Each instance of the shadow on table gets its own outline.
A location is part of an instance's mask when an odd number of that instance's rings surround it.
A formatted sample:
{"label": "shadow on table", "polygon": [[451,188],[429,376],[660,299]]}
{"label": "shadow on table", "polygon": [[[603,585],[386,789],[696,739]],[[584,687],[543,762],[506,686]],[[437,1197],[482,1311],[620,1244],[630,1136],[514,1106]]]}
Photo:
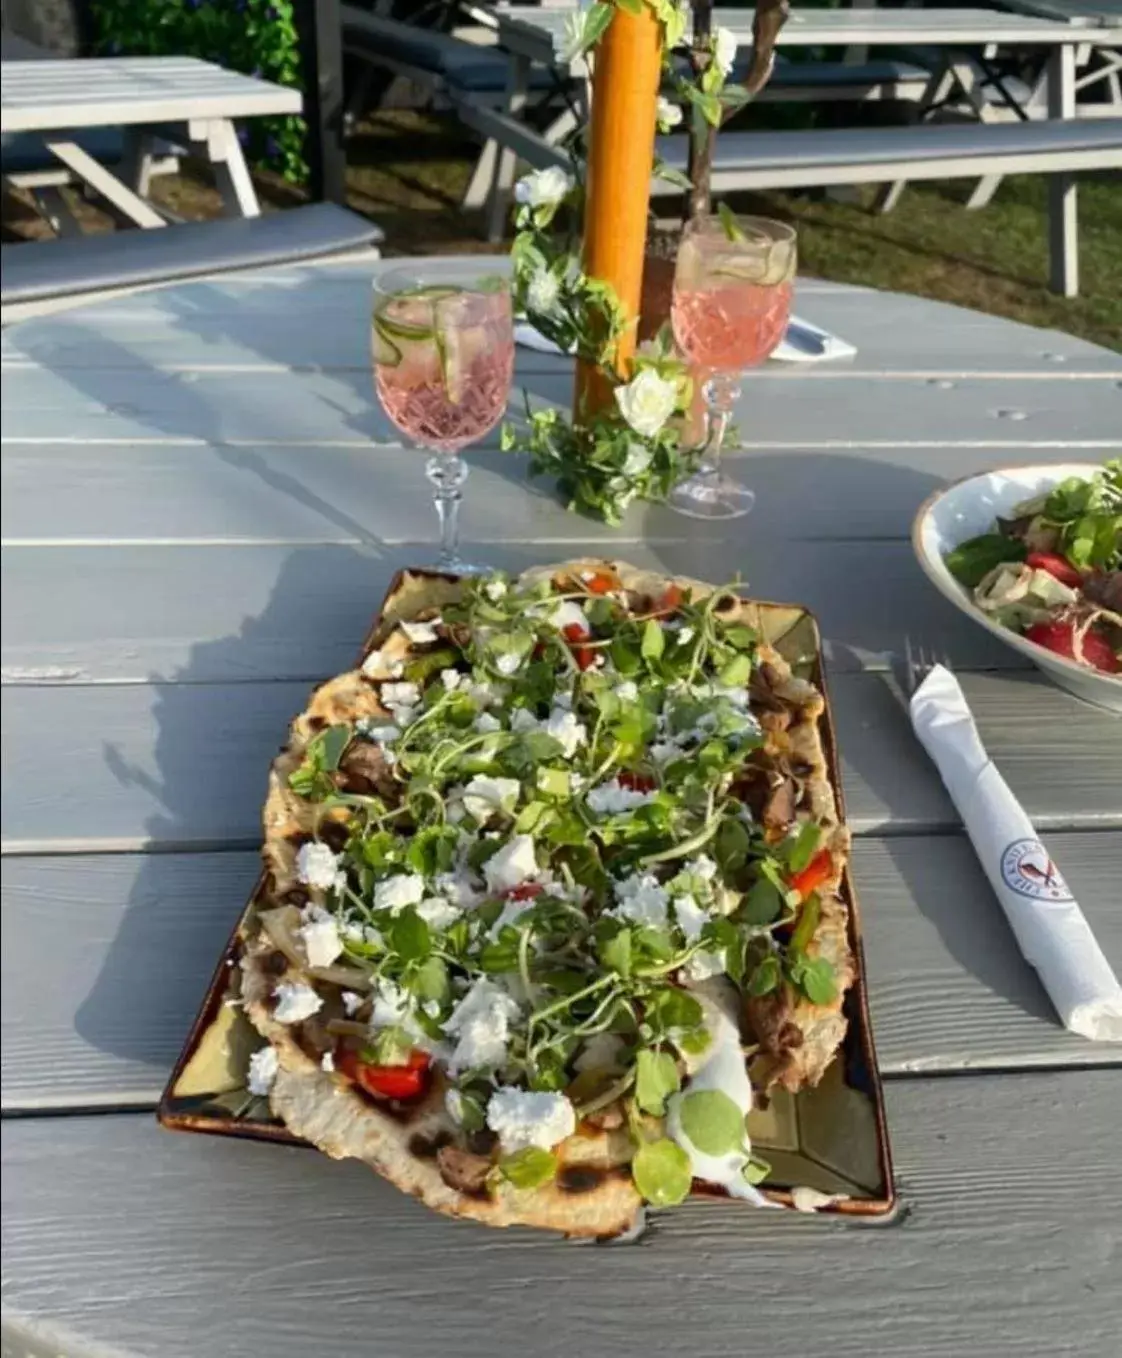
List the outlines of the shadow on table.
{"label": "shadow on table", "polygon": [[[222,390],[232,405],[217,406],[188,381],[173,382],[174,401],[145,403],[146,383],[135,376],[137,354],[99,333],[99,368],[61,368],[60,376],[96,401],[104,402],[106,373],[129,368],[144,425],[164,435],[202,437],[224,459],[322,516],[325,524],[362,544],[295,547],[283,558],[268,604],[234,635],[197,644],[179,671],[153,677],[155,735],[152,766],[134,767],[114,748],[104,753],[111,778],[142,788],[154,807],[144,830],[154,847],[248,848],[256,845],[266,769],[303,691],[284,690],[275,718],[250,720],[252,706],[277,705],[279,684],[227,684],[208,705],[198,697],[217,672],[260,678],[260,664],[249,661],[265,638],[286,675],[323,675],[340,666],[330,657],[357,647],[401,553],[370,533],[345,504],[332,503],[229,439],[243,405],[253,399],[232,376]],[[749,521],[713,528],[660,509],[633,509],[620,537],[573,518],[571,535],[543,546],[528,523],[524,542],[465,544],[491,563],[510,570],[595,547],[700,578],[743,576],[757,596],[803,602],[819,615],[834,673],[885,665],[908,631],[936,632],[959,664],[1008,663],[1004,650],[933,594],[913,562],[905,537],[911,514],[942,478],[897,464],[883,451],[865,458],[840,452],[798,457],[763,452],[736,459],[736,469],[758,489],[761,503]],[[191,909],[190,893],[166,900],[167,869],[158,853],[141,856],[129,907],[94,987],[78,1011],[77,1028],[92,1045],[138,1061],[167,1066],[177,1051],[216,957],[253,879],[251,863],[213,877],[230,898],[199,907],[199,928],[168,928],[160,912]],[[984,984],[1034,1014],[1040,1007],[1013,967],[991,962],[991,948],[1007,955],[1012,945],[961,916],[938,888],[938,874],[914,872],[913,859],[900,852],[897,862],[920,910],[930,917],[949,951]],[[911,736],[902,708],[874,703],[878,731],[847,733],[844,759],[890,816],[903,788],[936,778]],[[377,436],[379,419],[363,357],[361,371],[332,373],[297,417],[311,429],[322,422],[363,437]],[[206,345],[223,343],[222,320],[208,313],[210,283],[162,293],[161,305]],[[267,362],[286,363],[286,333],[281,311],[238,338]],[[366,355],[366,304],[339,313],[347,350]],[[323,608],[343,635],[308,642],[308,611]],[[519,464],[485,452],[486,465],[526,489]],[[299,321],[303,283],[287,291],[293,324]],[[298,440],[301,432],[277,416],[276,437]],[[560,394],[560,372],[549,369],[541,380]],[[876,900],[865,899],[869,927],[876,928]],[[190,879],[196,861],[183,859],[182,880]]]}

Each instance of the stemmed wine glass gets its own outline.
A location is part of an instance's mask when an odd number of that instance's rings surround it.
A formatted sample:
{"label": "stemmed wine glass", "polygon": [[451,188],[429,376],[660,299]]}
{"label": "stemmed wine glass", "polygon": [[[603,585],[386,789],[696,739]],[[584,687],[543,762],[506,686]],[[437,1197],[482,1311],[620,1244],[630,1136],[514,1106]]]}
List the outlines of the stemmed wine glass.
{"label": "stemmed wine glass", "polygon": [[796,232],[784,223],[756,217],[736,217],[724,210],[720,216],[707,216],[690,223],[684,231],[676,265],[671,312],[674,336],[681,351],[707,375],[703,389],[708,408],[708,437],[697,472],[674,487],[668,502],[684,514],[707,519],[733,518],[748,513],[755,500],[754,492],[721,473],[719,460],[726,429],[741,390],[741,371],[764,362],[786,334],[796,262]]}
{"label": "stemmed wine glass", "polygon": [[375,385],[382,406],[392,423],[418,446],[431,452],[426,467],[442,532],[438,569],[459,574],[477,573],[482,569],[461,559],[458,548],[458,514],[468,470],[459,452],[494,428],[505,413],[512,379],[514,350],[511,298],[507,277],[484,274],[472,261],[419,261],[378,274],[374,283],[372,339]]}

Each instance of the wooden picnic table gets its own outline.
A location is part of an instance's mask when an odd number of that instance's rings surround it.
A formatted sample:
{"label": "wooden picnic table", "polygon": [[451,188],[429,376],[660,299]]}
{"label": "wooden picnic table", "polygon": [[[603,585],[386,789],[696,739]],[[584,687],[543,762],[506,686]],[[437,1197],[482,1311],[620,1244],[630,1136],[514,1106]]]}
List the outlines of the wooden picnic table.
{"label": "wooden picnic table", "polygon": [[[224,941],[253,883],[267,765],[314,681],[348,666],[395,568],[433,558],[434,520],[420,456],[405,450],[372,394],[368,349],[371,264],[265,271],[123,297],[23,323],[3,332],[3,1325],[13,1354],[323,1358],[662,1353],[699,1358],[740,1353],[1115,1357],[1121,1325],[1122,1166],[1113,1132],[1122,1113],[1122,1051],[1065,1034],[1020,954],[934,771],[912,736],[891,666],[908,636],[946,651],[960,674],[991,752],[1039,827],[1116,969],[1122,962],[1117,870],[1122,857],[1122,722],[1063,693],[941,599],[920,574],[907,540],[912,513],[933,488],[980,468],[1119,455],[1122,358],[1078,339],[911,297],[803,279],[797,312],[858,346],[850,362],[764,367],[746,380],[736,469],[760,494],[749,519],[717,526],[638,506],[616,532],[570,515],[494,442],[473,453],[463,517],[467,552],[509,569],[594,551],[717,581],[742,573],[757,595],[809,604],[824,628],[864,923],[872,1008],[903,1210],[897,1224],[874,1227],[708,1202],[664,1214],[640,1246],[582,1250],[530,1231],[495,1232],[438,1218],[361,1167],[293,1148],[161,1131],[151,1112]],[[538,396],[569,401],[569,361],[522,350],[516,380]]]}
{"label": "wooden picnic table", "polygon": [[[260,208],[233,122],[237,118],[300,113],[300,91],[190,57],[125,57],[34,61],[6,60],[0,63],[0,129],[4,134],[37,133],[64,170],[98,192],[142,229],[164,227],[167,221],[145,198],[152,129],[170,130],[211,164],[228,212],[247,217],[259,215]],[[124,164],[126,183],[74,140],[71,130],[97,127],[129,129],[134,141]]]}

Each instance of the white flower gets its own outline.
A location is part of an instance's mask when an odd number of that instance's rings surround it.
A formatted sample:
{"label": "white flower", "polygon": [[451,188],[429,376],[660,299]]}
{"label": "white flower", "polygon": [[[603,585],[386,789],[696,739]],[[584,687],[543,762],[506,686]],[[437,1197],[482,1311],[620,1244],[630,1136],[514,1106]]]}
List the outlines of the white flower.
{"label": "white flower", "polygon": [[532,1147],[550,1149],[573,1134],[576,1124],[574,1107],[564,1094],[499,1087],[491,1097],[487,1105],[486,1118],[488,1126],[498,1134],[501,1147],[508,1155]]}
{"label": "white flower", "polygon": [[512,812],[522,787],[517,779],[478,775],[463,789],[462,798],[465,809],[479,822],[486,823],[497,811]]}
{"label": "white flower", "polygon": [[335,921],[329,917],[312,920],[302,925],[299,931],[310,967],[330,967],[344,950],[344,945]]}
{"label": "white flower", "polygon": [[505,1062],[510,1035],[510,1022],[519,1016],[519,1005],[502,987],[484,977],[478,980],[460,1001],[444,1025],[444,1031],[459,1039],[448,1061],[449,1071],[498,1066]]}
{"label": "white flower", "polygon": [[476,732],[486,734],[502,731],[502,724],[500,720],[488,712],[483,712],[474,720],[473,727]]}
{"label": "white flower", "polygon": [[339,866],[340,860],[327,845],[312,841],[301,846],[297,854],[296,868],[299,880],[307,886],[327,891],[336,888],[345,882],[345,875]]}
{"label": "white flower", "polygon": [[488,599],[492,602],[497,602],[507,594],[507,583],[498,577],[487,582],[483,587],[483,591]]}
{"label": "white flower", "polygon": [[261,1096],[268,1094],[274,1082],[279,1064],[278,1052],[271,1045],[262,1048],[252,1054],[248,1068],[247,1089],[250,1094]]}
{"label": "white flower", "polygon": [[564,26],[564,36],[557,50],[557,58],[560,65],[570,64],[584,52],[584,29],[587,15],[583,10],[574,10],[566,15]]}
{"label": "white flower", "polygon": [[400,629],[411,643],[419,645],[433,643],[439,639],[434,625],[441,620],[437,618],[429,622],[403,622],[399,624]]}
{"label": "white flower", "polygon": [[678,395],[678,384],[663,378],[652,368],[645,368],[630,383],[615,388],[615,398],[621,413],[629,426],[642,436],[651,437],[656,435],[675,411]]}
{"label": "white flower", "polygon": [[335,1068],[333,1053],[330,1051],[326,1051],[321,1058],[321,1069],[328,1073],[334,1072]]}
{"label": "white flower", "polygon": [[628,446],[628,450],[621,471],[628,476],[637,476],[647,469],[652,459],[652,452],[642,444],[633,443]]}
{"label": "white flower", "polygon": [[566,758],[572,758],[578,748],[586,739],[586,727],[580,723],[572,712],[559,708],[555,708],[543,727],[545,733],[559,742]]}
{"label": "white flower", "polygon": [[376,679],[398,678],[404,671],[404,661],[387,657],[381,649],[370,652],[362,664],[361,671],[365,677]]}
{"label": "white flower", "polygon": [[514,195],[517,202],[534,208],[546,206],[555,206],[575,187],[575,179],[559,167],[552,166],[547,168],[527,174],[515,184]]}
{"label": "white flower", "polygon": [[531,311],[547,314],[552,312],[557,303],[560,292],[560,283],[556,276],[547,270],[543,269],[536,272],[531,279],[526,292],[527,308]]}
{"label": "white flower", "polygon": [[617,905],[607,912],[615,917],[658,928],[666,925],[669,900],[668,893],[652,874],[636,874],[628,878],[615,882],[614,887]]}
{"label": "white flower", "polygon": [[682,124],[684,115],[681,107],[660,94],[657,105],[657,121],[659,129],[665,133]]}
{"label": "white flower", "polygon": [[461,912],[459,908],[441,896],[434,896],[423,899],[416,907],[416,914],[435,930],[440,931],[446,929],[460,917]]}
{"label": "white flower", "polygon": [[731,71],[737,55],[738,43],[736,36],[729,29],[719,26],[714,32],[713,49],[714,62],[723,75],[727,78]]}
{"label": "white flower", "polygon": [[405,907],[419,904],[424,895],[424,880],[416,874],[399,874],[377,884],[374,891],[374,909],[387,909],[395,913]]}
{"label": "white flower", "polygon": [[587,805],[596,814],[620,814],[651,802],[656,794],[652,791],[642,792],[632,788],[622,787],[617,778],[587,790],[586,799]]}
{"label": "white flower", "polygon": [[540,874],[535,855],[533,839],[528,835],[515,835],[484,864],[483,871],[489,891],[501,895],[511,891]]}
{"label": "white flower", "polygon": [[459,671],[453,668],[445,668],[440,673],[440,679],[446,691],[451,691],[457,688],[460,684],[463,677]]}
{"label": "white flower", "polygon": [[277,985],[274,994],[276,1003],[273,1016],[277,1022],[287,1024],[300,1022],[316,1013],[322,1008],[323,1000],[309,985],[298,982],[282,982]]}

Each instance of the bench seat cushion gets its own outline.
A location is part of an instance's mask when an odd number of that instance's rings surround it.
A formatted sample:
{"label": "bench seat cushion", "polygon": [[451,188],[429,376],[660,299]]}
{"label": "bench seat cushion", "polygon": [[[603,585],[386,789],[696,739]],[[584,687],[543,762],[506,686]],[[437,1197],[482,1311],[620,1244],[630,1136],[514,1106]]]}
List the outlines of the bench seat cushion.
{"label": "bench seat cushion", "polygon": [[318,203],[247,219],[226,219],[143,230],[126,230],[50,241],[3,245],[1,253],[3,303],[27,302],[182,279],[215,273],[315,258],[362,249],[379,241],[383,233],[369,220],[333,204]]}
{"label": "bench seat cushion", "polygon": [[[501,49],[463,41],[449,34],[359,11],[343,5],[343,43],[345,52],[366,57],[375,65],[383,58],[422,70],[462,90],[477,93],[501,93],[506,87],[511,58]],[[548,88],[556,83],[554,75],[542,66],[531,68],[531,87]]]}

